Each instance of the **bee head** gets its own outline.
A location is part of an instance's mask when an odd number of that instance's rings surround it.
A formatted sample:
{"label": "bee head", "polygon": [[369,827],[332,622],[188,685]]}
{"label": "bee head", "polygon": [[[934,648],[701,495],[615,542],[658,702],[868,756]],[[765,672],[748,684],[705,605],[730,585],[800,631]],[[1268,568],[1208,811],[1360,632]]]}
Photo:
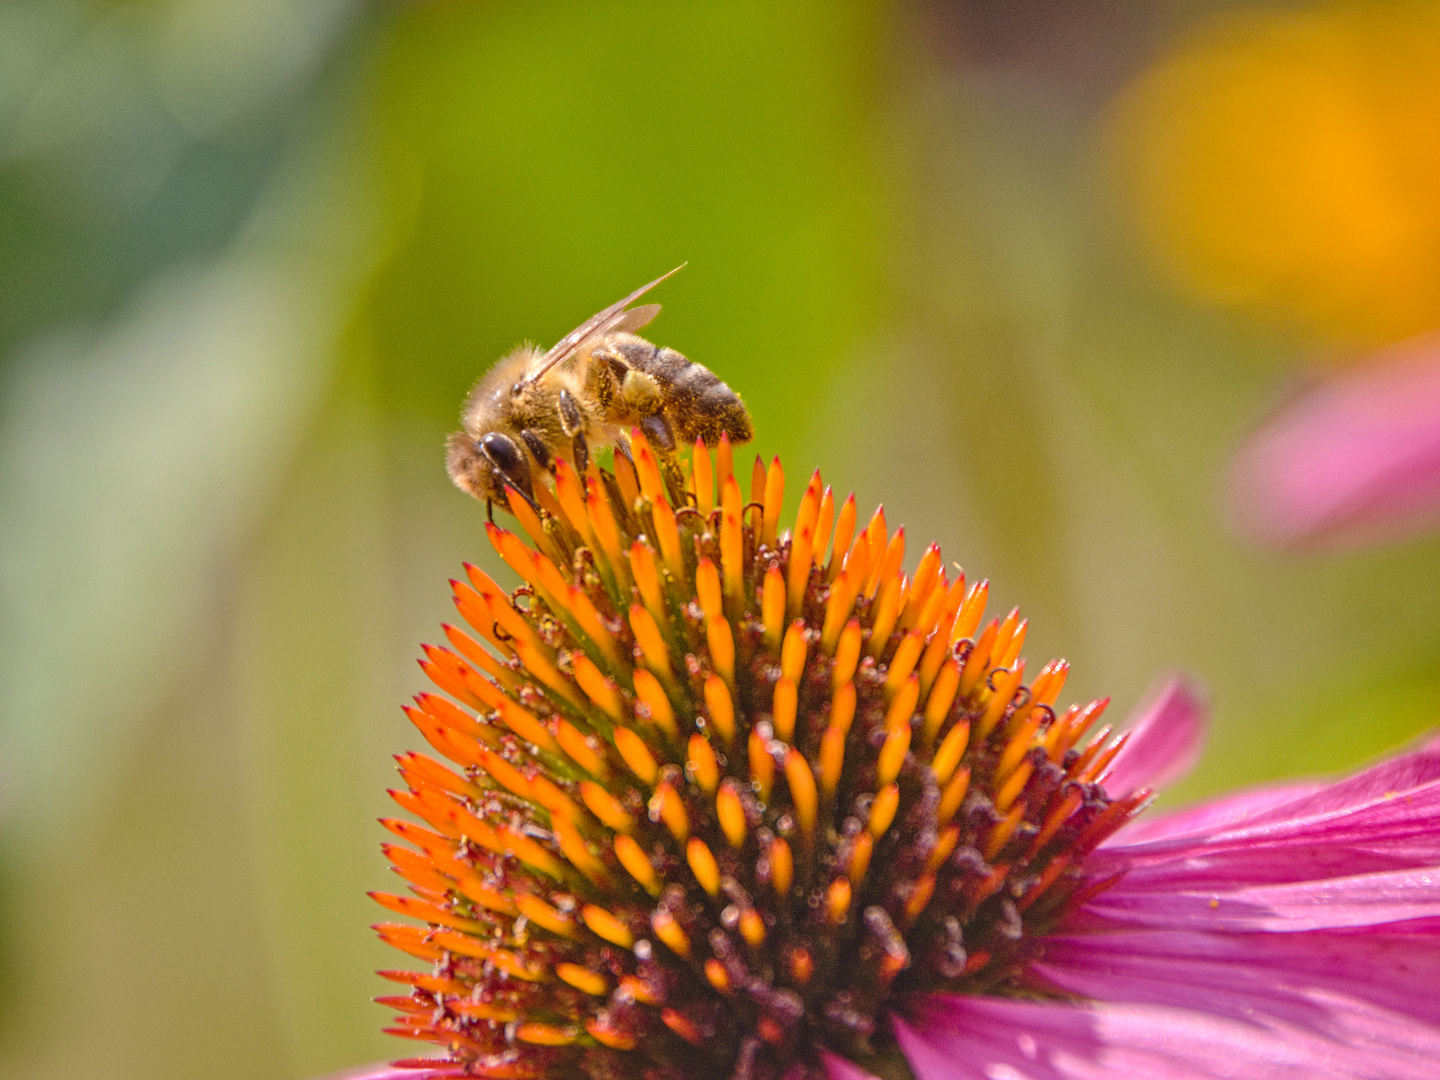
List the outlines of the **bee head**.
{"label": "bee head", "polygon": [[476,498],[494,500],[502,505],[506,504],[505,487],[513,487],[527,498],[531,497],[530,464],[524,449],[503,432],[490,431],[476,440],[464,432],[454,432],[447,441],[447,470],[456,485]]}

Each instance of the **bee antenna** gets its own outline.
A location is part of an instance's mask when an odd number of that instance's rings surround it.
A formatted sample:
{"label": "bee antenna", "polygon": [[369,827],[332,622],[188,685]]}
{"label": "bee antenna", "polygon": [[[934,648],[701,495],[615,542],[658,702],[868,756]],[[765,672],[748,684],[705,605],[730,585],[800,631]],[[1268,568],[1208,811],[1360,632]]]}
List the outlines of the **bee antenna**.
{"label": "bee antenna", "polygon": [[621,315],[628,306],[646,293],[684,268],[689,262],[680,265],[637,289],[625,297],[593,316],[563,338],[545,354],[539,366],[524,378],[527,383],[534,382],[553,367],[569,358],[580,344],[593,335],[602,331]]}

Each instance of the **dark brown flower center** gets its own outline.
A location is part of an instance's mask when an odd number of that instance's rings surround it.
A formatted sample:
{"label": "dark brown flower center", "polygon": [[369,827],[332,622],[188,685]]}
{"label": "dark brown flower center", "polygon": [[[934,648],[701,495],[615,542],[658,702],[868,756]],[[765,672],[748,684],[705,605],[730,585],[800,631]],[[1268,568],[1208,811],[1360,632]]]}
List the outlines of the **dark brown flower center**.
{"label": "dark brown flower center", "polygon": [[539,489],[540,512],[511,500],[534,547],[491,525],[491,542],[526,584],[508,595],[477,568],[456,589],[457,606],[485,643],[447,627],[454,649],[427,648],[426,671],[453,700],[422,694],[409,712],[430,743],[461,770],[404,754],[398,802],[426,823],[386,822],[411,847],[386,846],[414,896],[377,898],[427,926],[382,925],[381,936],[434,966],[429,973],[390,972],[411,994],[383,999],[401,1012],[393,1032],[442,1045],[465,1074],[503,1078],[777,1078],[795,1065],[818,1070],[820,1048],[856,1056],[885,1045],[884,1012],[910,991],[1026,992],[1026,947],[1087,889],[1081,859],[1135,809],[1138,796],[1112,802],[1097,781],[1118,746],[1101,735],[1077,747],[1104,702],[1054,712],[1067,666],[1051,663],[1027,686],[1018,614],[980,626],[987,587],[949,578],[933,545],[905,577],[903,530],[890,536],[880,510],[857,535],[853,498],[839,507],[814,475],[791,532],[777,536],[784,475],[757,462],[750,504],[744,505],[723,444],[717,468],[702,445],[684,470],[664,471],[638,435],[633,459],[579,479],[561,461],[554,491]]}

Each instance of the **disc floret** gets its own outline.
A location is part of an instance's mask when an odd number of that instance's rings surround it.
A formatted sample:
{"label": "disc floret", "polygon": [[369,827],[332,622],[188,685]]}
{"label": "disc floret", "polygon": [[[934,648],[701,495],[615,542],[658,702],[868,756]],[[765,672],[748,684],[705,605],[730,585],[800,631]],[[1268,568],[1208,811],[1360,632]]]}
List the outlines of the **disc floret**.
{"label": "disc floret", "polygon": [[453,592],[468,631],[447,625],[448,647],[427,647],[422,667],[445,696],[422,693],[406,712],[448,766],[420,754],[401,755],[398,803],[425,823],[384,822],[404,844],[385,848],[412,895],[376,899],[424,925],[382,924],[381,937],[433,967],[427,972],[385,972],[410,993],[382,999],[400,1012],[391,1032],[444,1046],[453,1074],[496,1077],[776,1078],[793,1068],[818,1069],[821,1049],[859,1056],[883,1046],[885,1013],[918,991],[1032,995],[1047,990],[1026,968],[1036,939],[1101,883],[1086,878],[1083,857],[1133,813],[1144,793],[1111,800],[1099,783],[1120,745],[1105,729],[1081,744],[1106,702],[1055,710],[1068,665],[1050,662],[1027,685],[1020,614],[983,621],[989,583],[951,574],[932,544],[906,576],[904,528],[890,534],[882,507],[860,528],[853,496],[838,504],[816,471],[805,489],[793,528],[780,533],[784,473],[757,459],[745,502],[727,444],[696,447],[684,464],[660,459],[638,431],[610,470],[591,464],[583,477],[559,460],[552,490],[537,484],[533,504],[511,490],[508,501],[526,538],[491,524],[488,538],[523,584],[509,593],[473,565]]}

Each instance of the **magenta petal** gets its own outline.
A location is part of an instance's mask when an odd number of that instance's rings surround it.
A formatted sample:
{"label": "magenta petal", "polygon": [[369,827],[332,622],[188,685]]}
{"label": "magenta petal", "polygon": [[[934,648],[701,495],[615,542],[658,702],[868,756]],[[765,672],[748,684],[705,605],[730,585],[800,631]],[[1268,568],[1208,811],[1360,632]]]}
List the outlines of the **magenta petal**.
{"label": "magenta petal", "polygon": [[830,1080],[878,1080],[872,1074],[845,1058],[825,1050],[821,1050],[820,1055],[822,1063]]}
{"label": "magenta petal", "polygon": [[1142,891],[1122,883],[1086,905],[1083,919],[1077,915],[1076,926],[1087,920],[1134,927],[1144,926],[1212,933],[1240,933],[1258,931],[1286,933],[1326,928],[1367,928],[1424,919],[1440,923],[1440,867],[1308,880],[1303,882],[1251,887],[1216,887],[1214,880],[1188,885],[1185,872],[1168,875],[1163,886]]}
{"label": "magenta petal", "polygon": [[1440,867],[1440,786],[1439,782],[1390,802],[1378,802],[1354,811],[1275,824],[1232,829],[1207,836],[1182,837],[1099,849],[1086,864],[1088,870],[1100,878],[1124,871],[1124,879],[1104,895],[1151,894],[1157,896],[1204,892],[1219,895],[1237,888],[1271,886]]}
{"label": "magenta petal", "polygon": [[1229,826],[1242,824],[1277,807],[1288,805],[1326,786],[1321,782],[1306,781],[1292,784],[1246,789],[1170,813],[1147,814],[1128,824],[1106,841],[1107,845],[1124,845],[1174,837],[1215,832]]}
{"label": "magenta petal", "polygon": [[438,1080],[445,1077],[458,1077],[462,1070],[457,1066],[443,1059],[436,1059],[436,1070],[421,1068],[400,1068],[387,1064],[377,1064],[359,1067],[327,1075],[317,1080]]}
{"label": "magenta petal", "polygon": [[1317,540],[1372,540],[1403,535],[1440,518],[1440,335],[1431,335],[1394,348],[1315,389],[1263,426],[1237,454],[1231,474],[1231,499],[1238,527],[1257,541],[1276,546],[1291,546]]}
{"label": "magenta petal", "polygon": [[[1253,792],[1183,814],[1167,827],[1127,830],[1087,861],[1087,871],[1119,879],[1065,919],[1062,932],[1045,938],[1030,971],[1044,986],[1090,1000],[1100,1030],[1113,1021],[1124,1032],[1133,1018],[1146,1017],[1178,1047],[1198,1038],[1185,1052],[1192,1074],[1151,1045],[1125,1066],[1139,1076],[1208,1076],[1206,1039],[1221,1047],[1238,1031],[1237,1053],[1259,1053],[1265,1069],[1220,1073],[1245,1077],[1301,1073],[1300,1067],[1266,1055],[1270,1036],[1314,1058],[1307,1067],[1317,1076],[1440,1077],[1440,997],[1433,989],[1440,981],[1440,743],[1433,743],[1338,782]],[[1079,1068],[1056,1075],[1097,1075]],[[1244,1038],[1261,1040],[1244,1051]]]}
{"label": "magenta petal", "polygon": [[1155,691],[1133,719],[1128,740],[1112,763],[1105,787],[1114,796],[1124,795],[1143,787],[1158,788],[1183,776],[1195,763],[1203,746],[1208,708],[1197,685],[1182,677],[1172,677]]}
{"label": "magenta petal", "polygon": [[1113,847],[1202,833],[1216,834],[1231,826],[1255,826],[1331,814],[1378,800],[1392,800],[1402,793],[1407,794],[1440,778],[1440,738],[1410,752],[1381,763],[1348,778],[1334,782],[1305,781],[1292,784],[1241,791],[1173,813],[1142,818],[1118,832],[1108,843]]}
{"label": "magenta petal", "polygon": [[1253,817],[1252,824],[1334,814],[1377,802],[1392,802],[1398,798],[1411,796],[1418,790],[1440,781],[1440,740],[1436,740],[1415,750],[1385,761],[1345,779],[1321,786],[1305,798],[1272,808],[1266,815]]}
{"label": "magenta petal", "polygon": [[913,1012],[914,1026],[897,1016],[891,1020],[892,1033],[917,1080],[990,1080],[995,1076],[1023,1077],[1027,1080],[1054,1080],[1075,1075],[1058,1067],[1053,1057],[1064,1048],[1097,1055],[1103,1048],[1088,1012],[1064,1006],[1039,1018],[1018,1002],[989,998],[934,997],[926,998]]}
{"label": "magenta petal", "polygon": [[1143,1004],[1092,1003],[1080,1005],[973,997],[933,997],[917,1002],[911,1022],[894,1022],[896,1039],[919,1080],[1098,1080],[1124,1076],[1130,1080],[1196,1080],[1219,1077],[1241,1080],[1311,1080],[1316,1077],[1418,1080],[1435,1078],[1434,1054],[1440,1051],[1432,1032],[1421,1031],[1411,1038],[1414,1025],[1396,1025],[1385,1015],[1368,1012],[1354,1016],[1354,1040],[1342,1042],[1284,1022],[1248,1022],[1180,1008]]}
{"label": "magenta petal", "polygon": [[1190,1008],[1240,1018],[1267,1015],[1342,1038],[1347,1008],[1336,1009],[1333,1003],[1347,999],[1421,1023],[1434,1031],[1440,1028],[1440,996],[1433,991],[1440,982],[1440,937],[1433,922],[1422,930],[1409,925],[1359,934],[1319,931],[1278,934],[1217,934],[1165,930],[1049,938],[1037,971],[1056,987],[1085,997]]}
{"label": "magenta petal", "polygon": [[[1125,871],[1119,892],[1177,892],[1321,880],[1336,877],[1440,866],[1440,748],[1432,744],[1327,786],[1252,793],[1237,803],[1222,801],[1218,820],[1205,829],[1207,807],[1182,816],[1184,828],[1142,827],[1122,831],[1086,864],[1098,877]],[[1242,816],[1232,813],[1239,805],[1249,811]]]}

